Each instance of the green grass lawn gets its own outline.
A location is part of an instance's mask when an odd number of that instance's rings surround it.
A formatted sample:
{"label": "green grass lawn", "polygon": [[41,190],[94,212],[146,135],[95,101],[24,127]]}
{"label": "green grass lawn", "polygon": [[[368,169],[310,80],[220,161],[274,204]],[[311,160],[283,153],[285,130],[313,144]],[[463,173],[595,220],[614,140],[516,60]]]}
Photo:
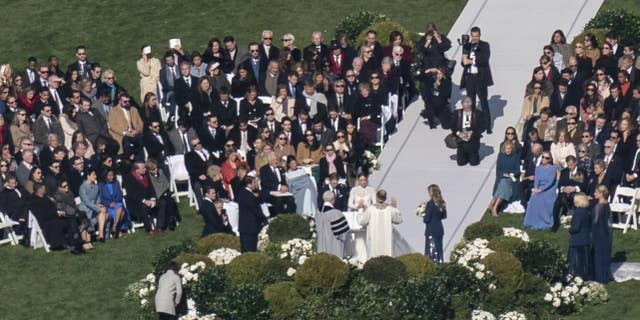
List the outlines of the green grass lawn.
{"label": "green grass lawn", "polygon": [[621,9],[625,11],[637,14],[640,14],[640,2],[637,0],[605,0],[604,4],[602,5],[601,10],[608,9]]}
{"label": "green grass lawn", "polygon": [[[640,290],[640,281],[628,281],[623,283],[618,283],[612,282],[607,285],[610,300],[607,304],[594,306],[587,306],[582,312],[562,319],[582,320],[619,319],[637,319],[640,314],[640,296],[637,295]],[[636,262],[640,262],[640,231],[631,230],[626,234],[623,235],[621,231],[616,229],[614,232],[613,243],[613,250],[614,260]],[[525,229],[532,240],[546,240],[554,244],[564,252],[568,249],[569,233],[563,229],[556,233],[545,231],[529,230]],[[482,220],[494,220],[503,227],[514,227],[524,229],[522,225],[523,216],[512,214],[502,214],[497,218],[492,217],[490,214],[486,214]]]}
{"label": "green grass lawn", "polygon": [[[275,32],[274,43],[280,47],[280,36],[288,31],[295,35],[298,48],[310,44],[310,33],[315,30],[326,31],[326,41],[333,39],[335,26],[347,15],[364,10],[374,11],[390,15],[392,19],[412,31],[423,31],[427,22],[434,21],[442,31],[448,31],[467,0],[406,0],[401,2],[375,0],[367,1],[350,1],[330,0],[315,2],[286,0],[264,1],[257,0],[235,1],[207,0],[175,1],[133,1],[129,0],[85,1],[76,0],[58,1],[53,6],[49,1],[35,0],[5,0],[2,5],[3,30],[0,34],[0,56],[3,64],[7,61],[22,71],[27,57],[35,56],[42,62],[53,54],[59,57],[64,68],[75,59],[74,48],[81,43],[88,47],[88,59],[114,70],[119,81],[134,97],[139,98],[139,76],[134,65],[139,56],[139,49],[144,44],[151,44],[156,57],[160,57],[168,45],[168,39],[176,37],[181,38],[184,49],[203,51],[209,39],[216,35],[221,39],[228,34],[234,35],[240,45],[245,46],[248,42],[259,40],[262,29],[270,29]],[[386,45],[389,35],[383,35],[380,41]]]}

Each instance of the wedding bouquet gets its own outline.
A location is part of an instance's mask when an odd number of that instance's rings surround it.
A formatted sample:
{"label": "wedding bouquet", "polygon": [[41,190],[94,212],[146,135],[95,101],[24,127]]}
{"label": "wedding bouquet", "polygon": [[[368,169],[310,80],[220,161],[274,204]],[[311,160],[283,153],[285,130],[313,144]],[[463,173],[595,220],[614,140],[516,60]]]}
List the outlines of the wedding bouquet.
{"label": "wedding bouquet", "polygon": [[363,163],[371,168],[375,170],[379,170],[380,166],[376,156],[371,151],[367,150],[365,150],[363,154]]}
{"label": "wedding bouquet", "polygon": [[503,228],[503,235],[506,236],[519,238],[525,242],[529,242],[530,240],[529,235],[524,231],[520,229],[510,227],[507,227]]}
{"label": "wedding bouquet", "polygon": [[299,264],[303,264],[308,257],[314,253],[313,246],[312,242],[304,239],[294,238],[281,245],[281,250],[280,259],[288,259],[295,263]]}
{"label": "wedding bouquet", "polygon": [[215,250],[214,250],[209,253],[208,256],[216,265],[224,265],[228,264],[236,257],[242,254],[236,250],[228,248],[220,248]]}
{"label": "wedding bouquet", "polygon": [[420,217],[424,217],[426,214],[426,202],[421,202],[416,209],[416,215]]}

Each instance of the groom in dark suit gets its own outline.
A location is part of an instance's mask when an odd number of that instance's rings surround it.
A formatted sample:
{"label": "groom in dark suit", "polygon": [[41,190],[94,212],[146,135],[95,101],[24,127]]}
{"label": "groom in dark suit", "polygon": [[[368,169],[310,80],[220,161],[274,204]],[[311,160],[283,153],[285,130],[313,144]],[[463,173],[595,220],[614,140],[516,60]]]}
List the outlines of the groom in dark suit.
{"label": "groom in dark suit", "polygon": [[258,235],[264,225],[267,224],[267,219],[263,214],[259,202],[259,198],[254,194],[255,184],[255,177],[247,176],[244,180],[245,188],[241,190],[237,196],[237,200],[239,207],[239,224],[238,229],[240,236],[241,249],[242,253],[247,252],[253,252],[257,251]]}
{"label": "groom in dark suit", "polygon": [[284,193],[289,191],[283,174],[278,165],[278,160],[274,152],[270,152],[268,155],[268,164],[261,167],[260,170],[260,174],[261,196],[263,200],[268,202],[272,205],[271,215],[274,216],[281,213],[296,213],[296,205],[292,196],[276,196],[271,194],[271,192],[277,192]]}

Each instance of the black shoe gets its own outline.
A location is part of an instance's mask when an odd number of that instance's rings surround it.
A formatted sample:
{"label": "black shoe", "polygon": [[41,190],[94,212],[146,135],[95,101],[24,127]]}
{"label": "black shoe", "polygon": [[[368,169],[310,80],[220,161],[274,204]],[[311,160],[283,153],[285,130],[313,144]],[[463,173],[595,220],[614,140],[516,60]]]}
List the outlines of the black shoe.
{"label": "black shoe", "polygon": [[493,129],[488,129],[487,132],[487,134],[491,135],[493,133],[492,130]]}
{"label": "black shoe", "polygon": [[81,247],[76,247],[72,248],[70,252],[74,255],[83,255],[85,252],[83,248]]}

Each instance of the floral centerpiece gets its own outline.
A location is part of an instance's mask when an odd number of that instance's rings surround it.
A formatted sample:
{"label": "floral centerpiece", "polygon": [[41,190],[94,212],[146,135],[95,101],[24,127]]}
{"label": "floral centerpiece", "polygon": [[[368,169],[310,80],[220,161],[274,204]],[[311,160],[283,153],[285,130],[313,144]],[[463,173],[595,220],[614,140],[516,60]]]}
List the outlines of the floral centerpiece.
{"label": "floral centerpiece", "polygon": [[281,245],[281,250],[280,259],[288,259],[295,263],[299,264],[303,264],[308,257],[314,253],[313,246],[312,242],[304,239],[295,238]]}
{"label": "floral centerpiece", "polygon": [[377,158],[374,153],[368,150],[364,150],[363,157],[362,161],[364,165],[374,170],[379,170],[380,166],[380,165]]}
{"label": "floral centerpiece", "polygon": [[221,248],[211,251],[208,255],[208,257],[217,265],[225,265],[230,263],[233,259],[242,254],[238,251],[233,249],[227,248]]}

